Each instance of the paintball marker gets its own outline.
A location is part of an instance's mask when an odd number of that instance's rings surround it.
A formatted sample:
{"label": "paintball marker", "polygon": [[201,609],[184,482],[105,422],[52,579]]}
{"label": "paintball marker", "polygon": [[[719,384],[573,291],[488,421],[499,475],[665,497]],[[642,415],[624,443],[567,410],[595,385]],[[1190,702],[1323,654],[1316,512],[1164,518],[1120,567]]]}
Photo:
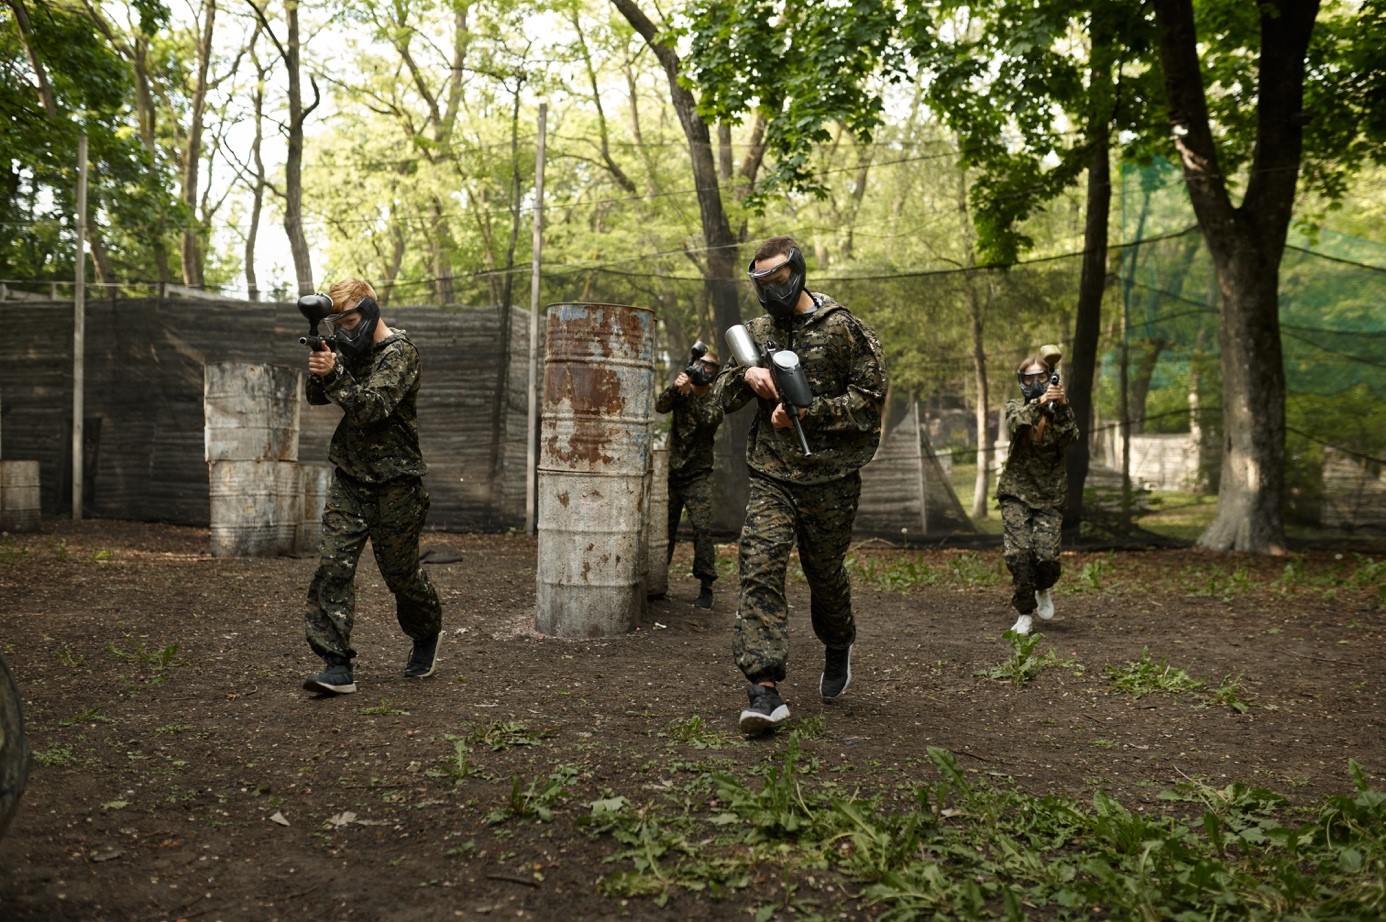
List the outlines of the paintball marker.
{"label": "paintball marker", "polygon": [[[1050,386],[1058,385],[1060,381],[1060,375],[1056,366],[1062,358],[1063,353],[1058,346],[1051,344],[1041,345],[1039,355],[1041,359],[1052,371],[1049,381]],[[1052,401],[1044,403],[1044,410],[1051,418],[1056,412]]]}
{"label": "paintball marker", "polygon": [[318,350],[321,346],[326,345],[331,348],[329,341],[319,334],[319,323],[333,312],[333,304],[329,296],[319,293],[300,296],[297,302],[297,307],[310,324],[309,333],[300,337],[300,344],[309,346],[312,350]]}
{"label": "paintball marker", "polygon": [[712,383],[715,376],[707,371],[700,361],[708,351],[708,346],[699,339],[692,346],[690,350],[690,359],[684,370],[693,384],[698,387],[705,387]]}
{"label": "paintball marker", "polygon": [[812,391],[797,355],[792,351],[779,349],[774,342],[768,342],[764,349],[759,348],[743,325],[736,325],[727,330],[726,339],[729,349],[739,363],[748,367],[768,367],[781,402],[792,424],[804,457],[812,454],[804,433],[799,416],[799,408],[807,408],[813,400]]}

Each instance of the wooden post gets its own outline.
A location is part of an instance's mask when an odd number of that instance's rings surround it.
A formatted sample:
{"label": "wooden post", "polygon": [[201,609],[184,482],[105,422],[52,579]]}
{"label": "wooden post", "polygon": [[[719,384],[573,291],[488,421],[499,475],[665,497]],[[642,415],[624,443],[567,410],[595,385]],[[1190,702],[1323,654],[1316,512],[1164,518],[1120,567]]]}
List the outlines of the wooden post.
{"label": "wooden post", "polygon": [[532,246],[531,300],[530,305],[527,434],[526,478],[526,534],[535,535],[537,527],[536,505],[537,471],[537,423],[538,409],[537,376],[539,323],[540,275],[542,247],[543,199],[547,103],[541,103],[539,107],[537,133],[535,193]]}
{"label": "wooden post", "polygon": [[77,248],[75,264],[72,432],[72,520],[81,521],[83,514],[84,474],[84,341],[85,244],[87,197],[87,136],[83,134],[79,137],[78,152],[77,227]]}

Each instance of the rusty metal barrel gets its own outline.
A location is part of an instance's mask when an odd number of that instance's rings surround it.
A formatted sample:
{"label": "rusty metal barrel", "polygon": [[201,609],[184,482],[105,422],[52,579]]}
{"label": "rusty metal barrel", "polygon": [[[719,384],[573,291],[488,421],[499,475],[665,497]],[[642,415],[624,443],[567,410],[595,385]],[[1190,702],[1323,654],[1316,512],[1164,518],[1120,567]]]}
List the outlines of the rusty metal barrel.
{"label": "rusty metal barrel", "polygon": [[651,453],[650,482],[650,498],[646,518],[646,547],[648,560],[646,582],[647,597],[651,599],[660,599],[666,596],[668,589],[669,560],[668,551],[668,476],[670,448],[655,448]]}
{"label": "rusty metal barrel", "polygon": [[4,835],[18,809],[18,803],[26,785],[30,764],[31,755],[24,731],[20,693],[4,658],[0,655],[0,836]]}
{"label": "rusty metal barrel", "polygon": [[543,634],[574,637],[612,636],[638,628],[647,604],[641,566],[644,553],[647,473],[651,448],[651,420],[654,396],[654,314],[648,309],[612,304],[558,303],[547,308],[546,349],[537,498],[538,549],[535,628]]}

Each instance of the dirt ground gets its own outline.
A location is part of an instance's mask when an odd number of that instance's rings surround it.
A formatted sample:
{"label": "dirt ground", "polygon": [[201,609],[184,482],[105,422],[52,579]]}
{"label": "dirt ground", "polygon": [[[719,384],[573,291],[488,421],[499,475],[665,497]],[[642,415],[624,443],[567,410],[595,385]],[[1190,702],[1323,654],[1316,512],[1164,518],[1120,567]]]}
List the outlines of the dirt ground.
{"label": "dirt ground", "polygon": [[[654,602],[641,631],[604,640],[555,640],[534,632],[535,541],[517,536],[428,534],[424,546],[446,562],[429,566],[446,602],[440,672],[426,681],[398,674],[409,649],[369,554],[362,564],[356,630],[358,694],[319,700],[300,688],[317,663],[302,640],[301,599],[316,562],[309,559],[211,559],[205,529],[92,520],[0,540],[0,646],[20,687],[34,763],[16,820],[0,843],[0,918],[7,920],[564,918],[743,919],[790,883],[770,876],[720,896],[680,892],[667,903],[600,892],[619,845],[578,825],[593,800],[621,795],[638,804],[669,789],[677,774],[708,765],[747,777],[781,757],[789,733],[747,741],[735,731],[745,689],[729,653],[736,584],[728,544],[714,611],[695,610],[688,545],[679,545],[667,599]],[[1056,620],[1041,627],[1060,661],[1022,685],[977,674],[1009,659],[1007,589],[997,578],[998,549],[853,549],[859,634],[852,687],[841,701],[826,705],[816,694],[822,653],[808,626],[806,586],[793,580],[792,663],[783,691],[807,757],[850,781],[863,797],[892,796],[932,773],[925,747],[944,746],[968,772],[1087,802],[1101,788],[1134,810],[1162,810],[1158,792],[1190,779],[1258,784],[1305,804],[1352,790],[1348,760],[1359,761],[1378,789],[1386,778],[1386,705],[1380,660],[1386,634],[1381,585],[1350,580],[1362,544],[1300,553],[1292,561],[1175,551],[1066,553]],[[1142,658],[1143,651],[1215,686],[1234,676],[1244,711],[1165,692],[1134,697],[1116,690],[1105,671]],[[871,918],[849,882],[825,874],[792,882],[818,891],[833,918]],[[504,817],[518,791],[562,776],[549,816]],[[924,571],[956,578],[912,581]]]}

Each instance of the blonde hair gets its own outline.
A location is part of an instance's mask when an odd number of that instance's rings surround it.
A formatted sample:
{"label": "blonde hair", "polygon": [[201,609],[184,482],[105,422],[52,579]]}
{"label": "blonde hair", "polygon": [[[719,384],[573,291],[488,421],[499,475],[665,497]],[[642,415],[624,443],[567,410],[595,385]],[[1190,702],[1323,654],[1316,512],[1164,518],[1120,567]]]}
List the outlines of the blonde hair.
{"label": "blonde hair", "polygon": [[1031,355],[1023,360],[1016,369],[1017,375],[1024,375],[1026,369],[1034,365],[1038,365],[1051,372],[1053,367],[1043,360],[1039,355]]}
{"label": "blonde hair", "polygon": [[375,291],[368,281],[355,278],[347,278],[334,283],[327,292],[332,301],[334,312],[343,313],[356,307],[360,300],[367,297],[378,301]]}

